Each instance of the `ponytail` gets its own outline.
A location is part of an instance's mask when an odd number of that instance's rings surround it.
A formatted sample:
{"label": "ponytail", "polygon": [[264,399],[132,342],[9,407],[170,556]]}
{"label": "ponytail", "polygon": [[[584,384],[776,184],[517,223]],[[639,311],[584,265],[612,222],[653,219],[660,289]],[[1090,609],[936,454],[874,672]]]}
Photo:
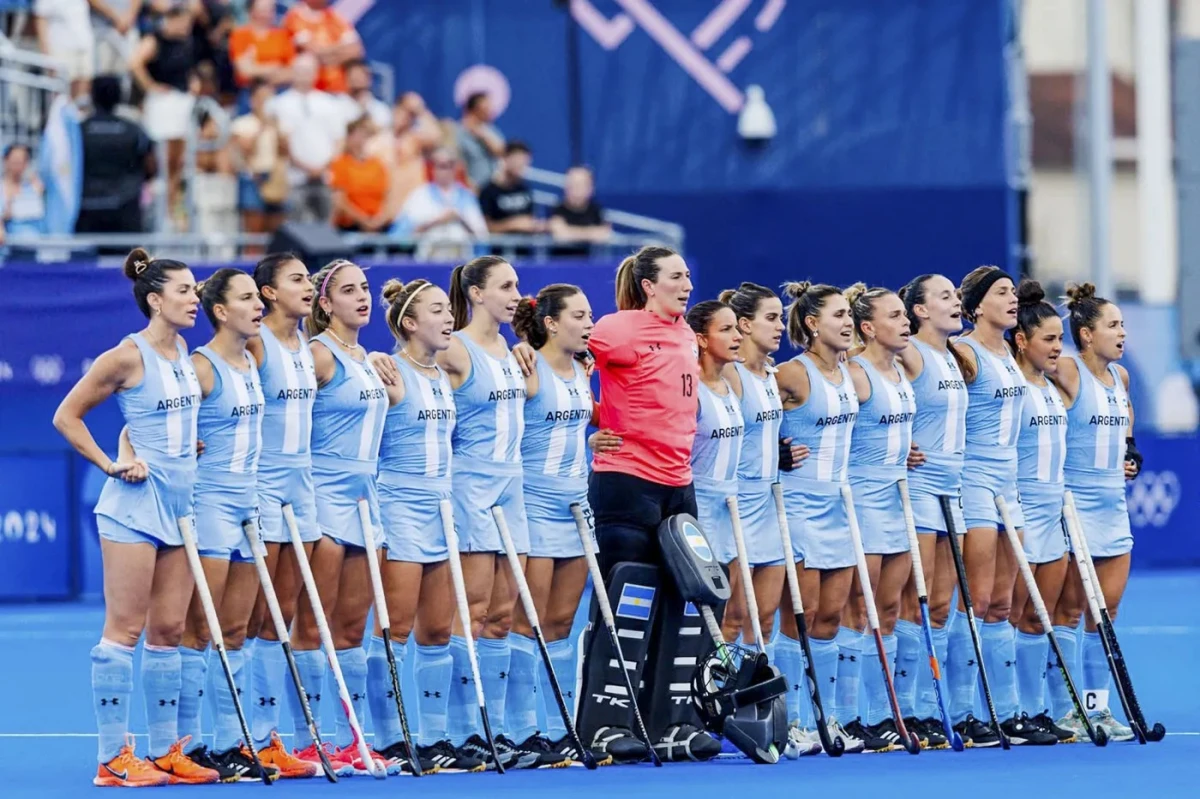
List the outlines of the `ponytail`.
{"label": "ponytail", "polygon": [[449,295],[454,321],[454,330],[460,330],[466,327],[470,319],[470,309],[469,288],[474,287],[483,289],[493,267],[508,263],[505,259],[498,256],[487,255],[476,258],[464,264],[455,267],[451,274],[449,290]]}
{"label": "ponytail", "polygon": [[639,310],[645,308],[648,298],[641,284],[644,279],[653,283],[657,281],[660,269],[659,260],[678,254],[672,249],[648,244],[623,260],[618,268],[616,275],[616,303],[618,311],[629,310]]}

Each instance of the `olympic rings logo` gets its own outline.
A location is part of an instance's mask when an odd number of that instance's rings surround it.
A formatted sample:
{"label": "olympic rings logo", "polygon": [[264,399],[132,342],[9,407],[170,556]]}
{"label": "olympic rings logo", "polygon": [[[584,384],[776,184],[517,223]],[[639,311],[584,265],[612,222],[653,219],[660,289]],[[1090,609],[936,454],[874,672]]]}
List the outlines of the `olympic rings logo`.
{"label": "olympic rings logo", "polygon": [[1180,480],[1174,471],[1153,472],[1144,470],[1130,485],[1127,494],[1127,505],[1131,523],[1137,527],[1164,527],[1169,521],[1173,512],[1180,502],[1182,494]]}

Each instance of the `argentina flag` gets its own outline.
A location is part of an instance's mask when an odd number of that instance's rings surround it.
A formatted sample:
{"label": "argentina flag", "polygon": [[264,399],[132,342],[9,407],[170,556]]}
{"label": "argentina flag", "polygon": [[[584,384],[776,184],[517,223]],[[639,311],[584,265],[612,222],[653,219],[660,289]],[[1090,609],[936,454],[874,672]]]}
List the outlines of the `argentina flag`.
{"label": "argentina flag", "polygon": [[651,587],[630,583],[626,583],[622,588],[616,612],[617,616],[635,619],[644,621],[649,620],[655,589]]}
{"label": "argentina flag", "polygon": [[45,187],[45,233],[52,235],[73,234],[80,206],[83,174],[82,140],[78,110],[68,95],[64,93],[55,98],[49,109],[38,158],[38,171]]}

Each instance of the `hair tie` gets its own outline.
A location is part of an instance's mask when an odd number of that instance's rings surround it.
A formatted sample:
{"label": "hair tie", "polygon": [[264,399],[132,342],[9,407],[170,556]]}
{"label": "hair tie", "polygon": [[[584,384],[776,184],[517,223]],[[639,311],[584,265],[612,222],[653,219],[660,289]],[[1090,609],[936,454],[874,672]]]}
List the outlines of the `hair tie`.
{"label": "hair tie", "polygon": [[537,303],[536,298],[530,298],[530,301],[531,307],[535,308],[537,307]]}
{"label": "hair tie", "polygon": [[406,311],[415,298],[421,291],[433,284],[427,280],[414,290],[412,292],[401,307],[400,311],[397,317],[397,322],[403,319]]}
{"label": "hair tie", "polygon": [[331,279],[338,270],[351,262],[344,260],[339,260],[332,267],[322,282],[319,292],[319,296],[323,297],[327,297],[327,289]]}
{"label": "hair tie", "polygon": [[141,275],[145,271],[149,264],[149,262],[145,260],[136,260],[134,263],[135,271],[135,275]]}

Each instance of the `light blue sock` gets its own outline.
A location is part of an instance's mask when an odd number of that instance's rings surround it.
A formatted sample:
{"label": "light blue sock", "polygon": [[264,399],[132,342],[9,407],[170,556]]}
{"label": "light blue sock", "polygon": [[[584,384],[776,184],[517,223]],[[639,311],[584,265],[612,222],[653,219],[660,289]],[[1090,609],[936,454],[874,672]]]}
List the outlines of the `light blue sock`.
{"label": "light blue sock", "polygon": [[[578,654],[574,639],[569,636],[564,639],[548,642],[547,647],[550,661],[564,698],[568,710],[573,720],[577,711],[575,700],[577,689],[576,681],[578,666]],[[566,735],[566,726],[553,695],[548,675],[543,663],[539,667],[540,690],[545,704],[546,736],[552,741],[557,741]]]}
{"label": "light blue sock", "polygon": [[447,738],[447,714],[451,691],[451,677],[454,667],[450,645],[434,645],[426,646],[415,644],[414,672],[418,696],[417,703],[419,718],[418,745],[430,746]]}
{"label": "light blue sock", "polygon": [[1016,638],[1017,679],[1021,710],[1032,718],[1046,711],[1045,690],[1046,668],[1049,652],[1049,642],[1045,634],[1030,634],[1017,630]]}
{"label": "light blue sock", "polygon": [[925,646],[920,625],[900,618],[896,624],[894,637],[896,641],[894,681],[898,700],[903,717],[916,717],[916,703],[919,674],[932,671],[929,666],[921,662]]}
{"label": "light blue sock", "polygon": [[840,627],[835,640],[838,647],[837,678],[834,705],[834,714],[841,723],[848,723],[860,717],[859,706],[859,693],[863,656],[860,649],[864,634],[856,630]]}
{"label": "light blue sock", "polygon": [[452,672],[447,723],[447,736],[453,745],[461,746],[466,739],[477,732],[478,724],[478,709],[472,669],[465,638],[452,635],[449,648],[452,660]]}
{"label": "light blue sock", "polygon": [[505,732],[507,686],[511,664],[511,647],[507,635],[504,639],[480,638],[475,642],[485,700],[494,735],[499,736]]}
{"label": "light blue sock", "polygon": [[[919,719],[941,719],[940,709],[938,704],[932,668],[918,668],[918,686],[915,713]],[[949,698],[946,694],[949,690],[946,673],[946,666],[949,637],[949,629],[945,627],[933,627],[932,632],[933,644],[941,673],[940,687],[947,702]]]}
{"label": "light blue sock", "polygon": [[[1055,656],[1051,653],[1046,659],[1046,684],[1048,700],[1052,714],[1056,720],[1062,719],[1075,708],[1065,681],[1062,675]],[[1079,628],[1057,625],[1054,629],[1056,639],[1068,669],[1075,678],[1079,673]]]}
{"label": "light blue sock", "polygon": [[204,743],[202,732],[202,711],[208,667],[208,650],[198,650],[179,646],[181,687],[177,715],[177,726],[179,737],[190,736],[189,750]]}
{"label": "light blue sock", "polygon": [[255,750],[261,749],[269,744],[271,732],[278,731],[281,708],[288,697],[295,704],[299,704],[294,693],[285,698],[287,663],[282,646],[279,642],[260,639],[255,639],[253,658],[250,663],[251,679],[251,698],[249,710]]}
{"label": "light blue sock", "polygon": [[[382,636],[372,636],[370,643],[370,648],[367,660],[367,691],[374,734],[374,747],[376,751],[382,751],[401,740],[403,735],[388,664],[386,646]],[[405,647],[397,642],[392,641],[392,650],[397,666],[398,673],[402,673]],[[364,720],[360,716],[360,724]]]}
{"label": "light blue sock", "polygon": [[775,660],[776,644],[778,639],[783,633],[777,633],[769,642],[767,642],[764,647],[764,652],[768,658],[768,662],[772,665],[776,665]]}
{"label": "light blue sock", "polygon": [[134,649],[102,638],[100,642],[91,650],[91,676],[93,700],[99,735],[98,763],[107,763],[117,756],[121,747],[125,745],[125,737],[129,727],[129,710],[133,688],[133,657]]}
{"label": "light blue sock", "polygon": [[955,610],[948,638],[947,655],[947,682],[949,690],[949,710],[952,723],[957,724],[963,721],[969,715],[974,713],[975,696],[978,679],[978,668],[967,616],[964,611]]}
{"label": "light blue sock", "polygon": [[1015,628],[1007,621],[986,623],[981,626],[981,639],[990,686],[992,690],[998,718],[1003,722],[1018,715],[1019,701],[1017,690],[1017,678],[1015,640]]}
{"label": "light blue sock", "polygon": [[834,715],[830,703],[836,693],[839,662],[839,648],[835,639],[818,639],[810,637],[809,644],[813,659],[813,664],[817,679],[823,704],[827,717]]}
{"label": "light blue sock", "polygon": [[[149,741],[149,753],[152,758],[162,757],[179,740],[178,727],[178,715],[181,686],[181,662],[179,648],[147,645],[143,647],[141,666],[142,689],[145,703]],[[200,741],[192,741],[193,745],[198,745]]]}
{"label": "light blue sock", "polygon": [[[321,704],[325,678],[328,664],[321,649],[315,650],[295,651],[294,655],[300,679],[303,685],[314,720],[319,727],[321,716]],[[301,704],[293,700],[292,705],[295,738],[293,746],[298,750],[306,749],[314,743],[309,732]]]}
{"label": "light blue sock", "polygon": [[[505,731],[515,742],[523,742],[537,731],[537,695],[539,666],[535,639],[514,632],[509,634],[510,656],[506,689],[506,706]],[[546,697],[550,704],[550,708],[557,716],[557,707],[548,693]]]}
{"label": "light blue sock", "polygon": [[[359,646],[335,651],[355,715],[361,725],[366,717],[368,672],[366,650]],[[342,748],[354,744],[354,733],[344,712],[337,715],[336,734],[336,744]]]}
{"label": "light blue sock", "polygon": [[1110,686],[1110,674],[1099,631],[1091,632],[1085,631],[1083,635],[1082,648],[1082,660],[1085,690],[1092,691],[1108,691]]}
{"label": "light blue sock", "polygon": [[897,643],[896,635],[882,636],[887,666],[882,666],[878,662],[878,656],[871,658],[865,652],[862,657],[864,670],[863,680],[867,702],[867,713],[865,720],[868,725],[875,725],[892,716],[886,681],[883,669],[887,669],[889,674],[894,674]]}
{"label": "light blue sock", "polygon": [[780,633],[775,640],[775,664],[787,682],[786,700],[789,723],[794,722],[801,723],[802,708],[801,693],[808,691],[804,673],[803,652],[800,642]]}
{"label": "light blue sock", "polygon": [[[212,749],[215,753],[225,752],[237,746],[243,736],[234,703],[218,654],[213,650],[210,658],[209,679],[209,693],[213,697],[214,729],[214,741]],[[226,652],[237,691],[240,698],[246,695],[245,657],[241,649]]]}

